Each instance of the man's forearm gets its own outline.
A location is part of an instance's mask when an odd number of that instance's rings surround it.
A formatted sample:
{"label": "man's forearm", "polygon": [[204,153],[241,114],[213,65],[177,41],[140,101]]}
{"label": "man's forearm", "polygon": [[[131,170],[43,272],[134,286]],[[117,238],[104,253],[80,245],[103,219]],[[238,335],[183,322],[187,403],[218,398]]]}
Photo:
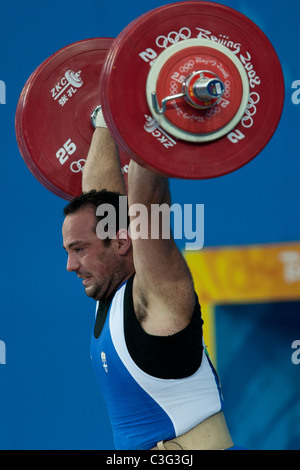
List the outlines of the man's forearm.
{"label": "man's forearm", "polygon": [[87,192],[94,189],[98,191],[105,189],[118,192],[122,194],[126,194],[126,191],[124,181],[120,167],[118,151],[117,147],[109,131],[105,128],[100,127],[95,129],[86,162],[84,167],[82,179],[82,191]]}
{"label": "man's forearm", "polygon": [[168,179],[152,172],[136,163],[136,162],[132,160],[129,165],[128,182],[128,190],[129,204],[140,203],[150,208],[152,204],[160,204],[165,203],[170,204],[170,197]]}

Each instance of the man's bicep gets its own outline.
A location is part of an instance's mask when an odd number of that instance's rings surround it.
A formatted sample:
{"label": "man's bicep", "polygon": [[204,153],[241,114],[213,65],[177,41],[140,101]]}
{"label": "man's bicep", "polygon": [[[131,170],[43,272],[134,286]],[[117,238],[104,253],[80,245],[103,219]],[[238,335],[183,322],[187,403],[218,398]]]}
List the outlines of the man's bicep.
{"label": "man's bicep", "polygon": [[132,241],[133,247],[134,265],[139,282],[146,291],[156,293],[158,297],[161,292],[164,293],[171,290],[176,292],[180,285],[188,283],[192,284],[190,272],[184,259],[172,238],[168,241],[164,240],[146,240],[141,239]]}

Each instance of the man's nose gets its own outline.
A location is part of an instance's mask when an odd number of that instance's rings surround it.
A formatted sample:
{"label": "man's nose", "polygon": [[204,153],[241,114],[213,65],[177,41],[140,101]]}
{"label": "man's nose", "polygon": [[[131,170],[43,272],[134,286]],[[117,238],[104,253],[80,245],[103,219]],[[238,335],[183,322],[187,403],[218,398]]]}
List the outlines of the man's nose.
{"label": "man's nose", "polygon": [[79,267],[79,263],[77,258],[73,254],[69,254],[68,256],[67,265],[67,271],[71,272],[73,271],[77,271]]}

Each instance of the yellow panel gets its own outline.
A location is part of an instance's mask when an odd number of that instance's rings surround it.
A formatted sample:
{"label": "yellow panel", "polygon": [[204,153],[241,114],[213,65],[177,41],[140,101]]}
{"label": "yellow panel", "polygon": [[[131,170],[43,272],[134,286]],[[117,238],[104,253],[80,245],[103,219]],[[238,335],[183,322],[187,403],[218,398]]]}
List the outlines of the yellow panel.
{"label": "yellow panel", "polygon": [[184,251],[184,255],[193,276],[195,287],[201,305],[204,322],[204,339],[213,362],[216,366],[216,344],[214,304],[241,303],[300,300],[300,242],[289,243],[274,244],[240,247],[225,247],[204,249],[200,251]]}
{"label": "yellow panel", "polygon": [[184,255],[190,268],[194,279],[196,290],[200,298],[200,302],[209,303],[221,303],[273,301],[300,299],[300,243],[289,243],[291,244],[268,245],[245,247],[236,247],[205,249],[198,252],[185,251]]}

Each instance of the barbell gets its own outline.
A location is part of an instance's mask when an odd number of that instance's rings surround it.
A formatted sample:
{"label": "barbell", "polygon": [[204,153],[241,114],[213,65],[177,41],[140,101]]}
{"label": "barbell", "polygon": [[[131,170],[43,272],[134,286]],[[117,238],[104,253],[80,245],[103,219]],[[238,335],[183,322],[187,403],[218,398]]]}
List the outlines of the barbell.
{"label": "barbell", "polygon": [[16,136],[21,155],[34,176],[47,188],[58,196],[68,200],[80,194],[82,172],[94,129],[90,118],[97,107],[101,106],[107,124],[119,148],[121,165],[125,178],[130,158],[159,174],[173,178],[202,179],[218,177],[237,170],[255,158],[270,141],[280,121],[284,100],[284,79],[279,59],[270,41],[257,25],[244,15],[226,6],[203,1],[185,1],[160,7],[144,14],[129,24],[116,38],[93,38],[74,43],[58,51],[40,65],[27,80],[18,101],[15,120]]}

